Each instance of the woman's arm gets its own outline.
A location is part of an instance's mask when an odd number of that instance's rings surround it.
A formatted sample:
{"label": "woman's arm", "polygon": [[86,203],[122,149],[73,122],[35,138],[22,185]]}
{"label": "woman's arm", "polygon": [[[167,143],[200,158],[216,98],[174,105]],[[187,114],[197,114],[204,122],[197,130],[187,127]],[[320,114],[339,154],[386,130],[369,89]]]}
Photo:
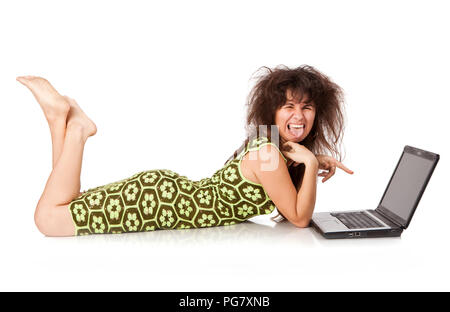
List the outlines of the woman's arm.
{"label": "woman's arm", "polygon": [[298,221],[297,226],[302,227],[308,227],[314,210],[316,198],[316,193],[318,168],[319,166],[318,161],[310,160],[312,161],[305,162],[305,170],[302,182],[297,194],[296,202],[296,206]]}
{"label": "woman's arm", "polygon": [[[251,168],[261,184],[281,214],[290,222],[296,226],[301,227],[305,227],[309,225],[310,220],[314,207],[316,195],[316,178],[318,170],[318,164],[315,157],[309,157],[305,159],[304,163],[306,167],[302,185],[298,191],[292,182],[286,165],[278,149],[274,148],[267,144],[258,151],[249,152],[249,154],[253,153],[249,162]],[[268,163],[275,164],[268,170],[264,170]],[[264,156],[258,155],[262,152]]]}

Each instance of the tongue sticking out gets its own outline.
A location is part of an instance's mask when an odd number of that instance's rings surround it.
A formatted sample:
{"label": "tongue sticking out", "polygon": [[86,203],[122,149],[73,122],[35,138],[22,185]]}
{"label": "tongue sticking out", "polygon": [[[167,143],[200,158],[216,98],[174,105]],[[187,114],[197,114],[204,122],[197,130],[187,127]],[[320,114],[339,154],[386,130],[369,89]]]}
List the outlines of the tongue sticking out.
{"label": "tongue sticking out", "polygon": [[300,128],[288,127],[288,129],[289,133],[295,137],[299,137],[303,134],[304,130],[303,126],[302,128]]}

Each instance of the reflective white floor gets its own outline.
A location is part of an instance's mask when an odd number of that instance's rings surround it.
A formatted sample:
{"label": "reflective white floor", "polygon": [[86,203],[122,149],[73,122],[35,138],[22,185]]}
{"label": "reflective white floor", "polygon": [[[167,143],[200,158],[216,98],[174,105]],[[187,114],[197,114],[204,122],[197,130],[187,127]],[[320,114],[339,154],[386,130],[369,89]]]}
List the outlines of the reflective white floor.
{"label": "reflective white floor", "polygon": [[343,240],[325,240],[313,228],[299,229],[285,222],[276,224],[260,218],[259,223],[250,222],[232,226],[204,229],[160,231],[145,233],[110,235],[96,235],[68,238],[47,238],[37,233],[30,233],[19,240],[2,239],[1,275],[0,290],[71,290],[106,291],[110,290],[141,291],[281,291],[346,290],[448,290],[449,271],[446,266],[450,259],[446,248],[441,248],[440,242],[430,243],[420,239],[420,229],[416,226],[413,231],[404,233],[402,238],[387,238]]}

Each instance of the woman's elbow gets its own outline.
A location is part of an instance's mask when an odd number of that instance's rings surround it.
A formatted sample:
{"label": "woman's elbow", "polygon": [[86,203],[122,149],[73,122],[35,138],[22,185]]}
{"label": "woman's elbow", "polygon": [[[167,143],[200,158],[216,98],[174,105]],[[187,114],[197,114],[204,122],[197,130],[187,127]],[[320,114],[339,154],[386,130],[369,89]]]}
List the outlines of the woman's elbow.
{"label": "woman's elbow", "polygon": [[310,219],[301,219],[294,222],[294,224],[295,226],[301,228],[306,228],[310,226]]}

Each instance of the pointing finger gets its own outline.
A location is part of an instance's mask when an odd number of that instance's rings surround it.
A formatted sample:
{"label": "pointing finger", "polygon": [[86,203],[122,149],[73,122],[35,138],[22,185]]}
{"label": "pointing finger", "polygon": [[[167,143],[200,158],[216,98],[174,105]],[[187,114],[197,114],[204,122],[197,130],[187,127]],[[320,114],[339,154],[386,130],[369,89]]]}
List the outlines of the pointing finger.
{"label": "pointing finger", "polygon": [[336,163],[337,167],[338,167],[346,172],[350,174],[353,174],[354,172],[343,165],[342,163],[338,162],[337,161],[337,165]]}

